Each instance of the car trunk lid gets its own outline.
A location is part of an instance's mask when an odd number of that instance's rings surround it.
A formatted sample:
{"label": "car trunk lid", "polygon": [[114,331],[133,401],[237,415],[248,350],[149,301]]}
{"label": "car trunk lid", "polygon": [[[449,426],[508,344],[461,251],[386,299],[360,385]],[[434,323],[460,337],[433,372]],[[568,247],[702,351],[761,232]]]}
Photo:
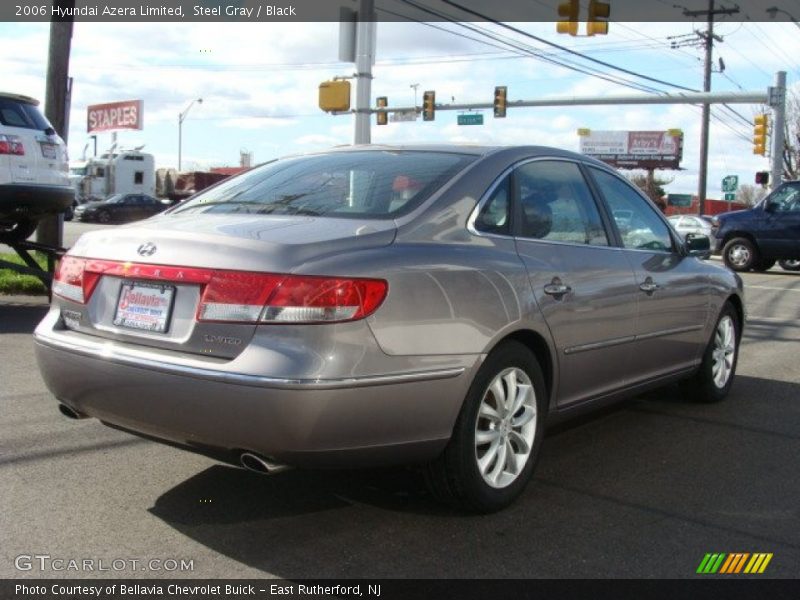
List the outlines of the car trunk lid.
{"label": "car trunk lid", "polygon": [[[70,250],[69,256],[93,259],[86,262],[92,289],[87,290],[86,304],[63,301],[62,313],[68,328],[85,333],[130,343],[222,358],[234,358],[250,341],[258,325],[250,323],[198,321],[201,300],[205,288],[215,276],[219,288],[235,291],[243,286],[274,285],[268,274],[292,274],[304,263],[331,254],[391,244],[396,233],[393,221],[334,219],[302,216],[162,215],[134,225],[84,234]],[[265,298],[255,289],[241,310],[253,310]],[[63,285],[59,283],[53,290],[64,297]],[[346,276],[346,273],[320,273],[312,275]]]}

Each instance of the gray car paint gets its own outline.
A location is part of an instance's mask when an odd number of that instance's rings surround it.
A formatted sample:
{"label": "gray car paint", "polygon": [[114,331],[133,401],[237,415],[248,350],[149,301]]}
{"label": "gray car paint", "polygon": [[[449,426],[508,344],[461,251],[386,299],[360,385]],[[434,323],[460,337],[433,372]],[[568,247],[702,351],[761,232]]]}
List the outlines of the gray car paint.
{"label": "gray car paint", "polygon": [[[230,452],[247,448],[294,464],[342,464],[420,460],[435,456],[447,441],[474,373],[494,346],[511,334],[535,340],[550,383],[551,409],[632,392],[654,381],[662,382],[696,367],[723,301],[741,295],[741,281],[728,271],[710,266],[678,249],[672,256],[552,243],[529,243],[500,236],[476,235],[468,229],[469,215],[500,173],[521,161],[544,155],[608,168],[597,161],[563,151],[534,147],[509,149],[444,147],[443,151],[468,152],[480,157],[421,205],[393,221],[221,215],[162,215],[130,226],[83,235],[70,254],[134,262],[321,275],[381,277],[389,282],[389,296],[375,314],[363,321],[323,325],[229,325],[180,322],[169,336],[123,334],[107,324],[119,282],[108,281],[86,308],[58,297],[36,332],[37,356],[47,385],[57,398],[79,411],[133,431],[193,447],[209,446]],[[570,277],[581,290],[580,298],[559,304],[539,291],[553,276]],[[652,303],[639,301],[638,281],[648,274],[663,277],[669,290]],[[61,309],[80,312],[84,329],[66,330]],[[208,336],[242,338],[236,349],[208,343]],[[135,251],[143,242],[155,243],[159,251],[144,262]],[[198,291],[186,292],[178,300],[187,316]],[[657,360],[665,350],[671,361]],[[360,152],[364,147],[337,151]]]}

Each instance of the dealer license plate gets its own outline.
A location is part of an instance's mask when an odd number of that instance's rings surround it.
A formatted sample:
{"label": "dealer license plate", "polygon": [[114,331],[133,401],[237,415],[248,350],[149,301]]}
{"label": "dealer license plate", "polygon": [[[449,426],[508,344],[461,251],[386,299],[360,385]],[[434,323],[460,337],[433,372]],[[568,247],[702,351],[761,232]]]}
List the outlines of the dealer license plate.
{"label": "dealer license plate", "polygon": [[175,286],[133,282],[123,282],[121,289],[115,316],[113,321],[114,325],[134,329],[160,333],[165,333],[168,329],[175,290]]}

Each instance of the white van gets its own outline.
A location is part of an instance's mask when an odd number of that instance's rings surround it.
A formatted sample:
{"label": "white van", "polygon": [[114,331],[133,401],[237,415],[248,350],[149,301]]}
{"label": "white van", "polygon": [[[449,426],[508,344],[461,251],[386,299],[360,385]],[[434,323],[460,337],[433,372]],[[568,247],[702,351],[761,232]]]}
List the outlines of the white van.
{"label": "white van", "polygon": [[69,183],[68,158],[65,144],[39,110],[37,100],[25,96],[0,92],[0,243],[14,243],[25,239],[32,234],[42,217],[63,212],[71,206],[75,198],[74,190]]}

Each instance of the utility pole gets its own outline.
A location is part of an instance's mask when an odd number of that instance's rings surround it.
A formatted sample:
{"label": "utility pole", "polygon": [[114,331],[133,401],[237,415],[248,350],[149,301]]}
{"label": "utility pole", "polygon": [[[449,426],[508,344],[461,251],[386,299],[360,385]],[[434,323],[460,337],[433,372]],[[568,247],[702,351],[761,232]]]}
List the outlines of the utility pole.
{"label": "utility pole", "polygon": [[359,0],[356,29],[356,79],[357,85],[356,96],[354,144],[369,144],[371,140],[370,128],[371,124],[371,96],[372,66],[374,62],[375,54],[376,23],[374,12],[374,0]]}
{"label": "utility pole", "polygon": [[[705,16],[707,20],[707,29],[704,35],[705,56],[704,67],[704,82],[703,89],[704,93],[710,92],[714,41],[723,42],[722,38],[713,34],[714,20],[715,15],[733,15],[739,12],[739,8],[725,8],[715,9],[715,0],[709,0],[709,8],[705,11],[692,11],[685,9],[683,15],[689,17],[698,17]],[[707,188],[707,173],[709,140],[710,104],[703,102],[702,109],[701,138],[700,151],[700,161],[698,177],[698,184],[699,214],[704,214]]]}
{"label": "utility pole", "polygon": [[[57,134],[61,136],[66,144],[68,138],[67,123],[68,123],[69,69],[69,59],[73,26],[73,17],[69,16],[59,20],[53,20],[50,27],[49,50],[46,82],[45,115],[51,123]],[[37,243],[61,247],[63,242],[63,214],[46,216],[39,223],[36,234]],[[74,9],[75,0],[59,0],[55,3],[63,8]]]}

